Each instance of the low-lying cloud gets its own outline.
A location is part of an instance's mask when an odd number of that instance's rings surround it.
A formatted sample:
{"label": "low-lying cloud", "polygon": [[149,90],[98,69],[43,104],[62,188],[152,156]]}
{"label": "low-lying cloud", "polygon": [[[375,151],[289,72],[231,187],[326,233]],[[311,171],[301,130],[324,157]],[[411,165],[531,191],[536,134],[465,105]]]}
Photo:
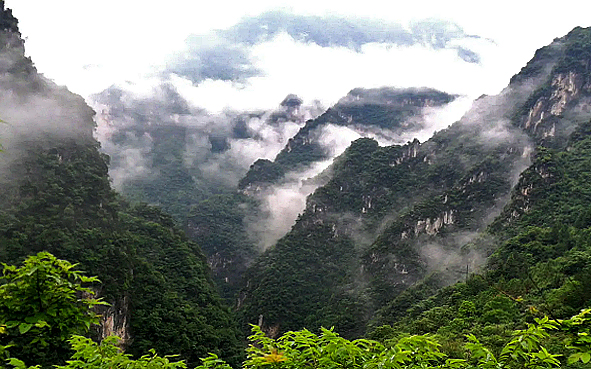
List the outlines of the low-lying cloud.
{"label": "low-lying cloud", "polygon": [[10,157],[13,150],[19,150],[19,146],[25,141],[42,143],[54,139],[82,138],[91,139],[94,123],[92,119],[93,112],[85,103],[81,97],[70,93],[67,89],[55,85],[39,76],[32,64],[25,56],[21,41],[17,34],[4,32],[0,47],[0,118],[3,122],[0,126],[0,133],[6,153]]}
{"label": "low-lying cloud", "polygon": [[[378,37],[366,37],[349,44],[337,36],[332,42],[330,26],[326,30],[328,42],[315,41],[318,37],[305,33],[299,36],[287,26],[279,27],[256,38],[257,42],[248,43],[237,36],[229,40],[227,35],[195,36],[188,40],[187,50],[173,59],[162,76],[168,79],[186,96],[200,106],[212,112],[220,112],[229,107],[239,110],[268,109],[273,107],[278,96],[295,93],[306,101],[319,100],[326,106],[333,105],[350,90],[357,87],[376,88],[384,86],[407,87],[425,86],[448,92],[475,97],[494,84],[496,89],[502,86],[497,79],[483,72],[492,60],[495,45],[489,41],[466,35],[454,27],[449,31],[452,36],[445,33],[444,27],[435,22],[431,31],[421,31],[420,36],[412,35],[395,42],[393,36],[380,41]],[[482,62],[474,63],[460,57],[472,53],[484,56]],[[306,21],[318,20],[317,28],[325,27],[324,18],[312,17]],[[231,33],[248,32],[237,26]],[[429,29],[428,22],[424,22],[422,28]]]}
{"label": "low-lying cloud", "polygon": [[[266,208],[267,219],[261,223],[276,234],[263,237],[265,247],[288,230],[305,206],[305,198],[316,188],[301,181],[317,175],[358,137],[372,137],[382,145],[403,144],[416,138],[422,141],[460,118],[468,108],[473,97],[483,90],[473,82],[494,78],[483,73],[496,45],[488,40],[468,34],[455,24],[436,20],[427,20],[404,25],[393,22],[381,22],[352,18],[304,16],[280,12],[269,12],[243,20],[228,28],[189,37],[184,51],[175,55],[166,66],[148,79],[111,88],[94,98],[94,105],[99,113],[97,135],[105,152],[112,156],[111,175],[115,186],[120,189],[134,179],[147,179],[159,173],[153,161],[153,149],[159,145],[159,127],[173,126],[185,129],[176,145],[182,146],[183,164],[194,180],[210,188],[233,188],[255,160],[261,158],[272,160],[308,119],[315,117],[356,87],[376,88],[388,85],[396,87],[426,86],[462,96],[443,107],[425,108],[416,129],[393,132],[379,127],[326,125],[317,133],[330,158],[327,162],[287,175],[278,187],[269,188],[260,198]],[[301,98],[296,112],[278,104],[282,98],[293,93]],[[288,212],[284,203],[290,203]]]}
{"label": "low-lying cloud", "polygon": [[258,241],[257,247],[263,250],[273,245],[283,236],[288,233],[294,224],[297,218],[305,208],[307,197],[315,191],[323,182],[315,179],[319,173],[327,169],[332,162],[332,159],[313,164],[309,169],[301,170],[288,173],[279,184],[273,185],[264,189],[255,195],[261,204],[261,212],[258,217],[251,219],[246,219],[247,228],[253,239]]}
{"label": "low-lying cloud", "polygon": [[4,31],[0,44],[0,150],[0,184],[2,188],[0,200],[4,206],[19,199],[17,187],[20,181],[29,169],[23,164],[37,148],[44,149],[74,142],[82,142],[93,143],[94,113],[80,96],[72,94],[63,87],[59,87],[38,75],[30,60],[24,57],[22,43],[17,34]]}
{"label": "low-lying cloud", "polygon": [[137,179],[147,179],[158,173],[161,164],[152,162],[155,154],[163,150],[163,155],[178,155],[175,159],[198,181],[206,181],[206,186],[215,187],[234,188],[253,162],[259,158],[273,159],[284,146],[289,138],[296,134],[306,120],[313,118],[325,109],[318,104],[304,105],[296,99],[296,105],[283,106],[278,103],[275,110],[242,112],[227,110],[218,114],[213,114],[192,105],[180,95],[172,85],[164,84],[153,89],[151,94],[139,95],[113,87],[95,96],[94,105],[98,113],[96,134],[105,152],[112,157],[110,173],[115,187],[121,189],[124,185]]}

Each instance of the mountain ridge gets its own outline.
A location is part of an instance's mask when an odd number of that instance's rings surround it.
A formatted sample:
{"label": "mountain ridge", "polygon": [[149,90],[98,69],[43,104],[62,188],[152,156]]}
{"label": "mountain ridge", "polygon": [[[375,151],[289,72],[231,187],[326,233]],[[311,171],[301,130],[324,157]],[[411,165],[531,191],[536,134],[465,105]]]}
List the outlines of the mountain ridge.
{"label": "mountain ridge", "polygon": [[[331,180],[308,198],[306,209],[290,233],[259,258],[248,271],[241,306],[245,322],[255,322],[259,315],[266,317],[267,329],[273,332],[310,327],[311,317],[320,314],[322,325],[334,325],[346,335],[356,336],[364,330],[362,322],[402,292],[432,273],[430,262],[445,255],[449,260],[438,265],[449,270],[472,264],[469,270],[476,271],[491,249],[464,248],[501,213],[522,170],[529,166],[530,154],[536,145],[562,146],[578,124],[591,118],[588,111],[588,92],[583,86],[588,74],[579,65],[585,62],[585,54],[574,52],[587,44],[589,30],[576,29],[538,51],[525,68],[511,79],[509,87],[496,96],[486,96],[477,100],[472,108],[461,120],[424,143],[414,142],[406,145],[381,148],[374,142],[363,140],[354,143],[335,163]],[[323,295],[305,284],[319,274],[334,273],[322,268],[323,263],[337,269],[341,277],[317,285],[318,291],[325,291],[329,295],[321,300],[325,310],[339,304],[328,297],[341,293],[341,301],[354,301],[340,313],[357,309],[358,314],[349,320],[335,312],[329,313],[309,302],[307,296]],[[331,248],[334,242],[344,245],[352,241],[356,246],[346,246],[337,252],[350,254],[340,266],[328,257],[321,259],[319,267],[304,274],[295,265],[304,265],[307,258],[295,256],[292,265],[283,257],[294,254],[293,248],[303,255],[315,248]],[[294,293],[299,304],[310,307],[291,314],[281,304],[265,302],[280,290],[297,289],[301,293]],[[435,286],[442,287],[461,277],[445,270]],[[305,237],[315,237],[320,226],[332,231],[324,231],[325,238],[309,243]],[[368,241],[355,242],[355,227],[370,237]],[[495,245],[494,237],[482,244]],[[392,217],[385,216],[380,209],[387,209]],[[400,191],[400,199],[396,201],[396,191]],[[339,160],[346,163],[339,170]],[[413,190],[423,198],[413,196]],[[283,278],[283,273],[295,275]],[[275,263],[282,266],[276,271]],[[577,64],[576,57],[583,61]]]}

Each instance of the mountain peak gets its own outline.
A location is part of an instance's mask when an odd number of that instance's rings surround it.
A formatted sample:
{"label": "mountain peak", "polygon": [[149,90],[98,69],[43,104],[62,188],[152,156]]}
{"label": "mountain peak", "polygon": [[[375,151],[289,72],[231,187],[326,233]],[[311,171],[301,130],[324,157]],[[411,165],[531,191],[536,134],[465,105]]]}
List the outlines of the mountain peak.
{"label": "mountain peak", "polygon": [[513,118],[516,125],[524,129],[540,143],[546,145],[562,145],[566,143],[566,139],[573,129],[573,125],[588,119],[587,112],[591,106],[591,28],[576,27],[566,35],[556,39],[549,45],[537,50],[530,62],[516,75],[511,80],[511,87],[534,85],[536,88],[522,107]]}
{"label": "mountain peak", "polygon": [[3,54],[0,64],[0,73],[17,76],[34,75],[36,71],[30,58],[25,57],[24,48],[24,42],[18,28],[18,20],[12,15],[12,10],[5,8],[4,0],[0,0],[0,50]]}
{"label": "mountain peak", "polygon": [[0,30],[9,32],[18,33],[18,21],[12,14],[12,10],[5,8],[4,0],[0,0]]}
{"label": "mountain peak", "polygon": [[280,104],[281,106],[286,107],[298,107],[304,102],[301,98],[294,94],[288,94],[285,98]]}

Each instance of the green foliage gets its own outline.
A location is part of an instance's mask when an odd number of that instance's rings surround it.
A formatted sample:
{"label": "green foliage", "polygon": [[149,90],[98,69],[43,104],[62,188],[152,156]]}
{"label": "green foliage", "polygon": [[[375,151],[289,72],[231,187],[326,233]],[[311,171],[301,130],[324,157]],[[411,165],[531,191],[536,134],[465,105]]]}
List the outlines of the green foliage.
{"label": "green foliage", "polygon": [[253,335],[248,338],[252,343],[247,350],[248,356],[243,365],[246,368],[275,367],[288,368],[333,368],[337,367],[354,368],[371,368],[375,367],[394,368],[411,368],[430,367],[436,364],[445,362],[445,355],[439,351],[439,345],[433,340],[426,336],[420,336],[404,337],[393,345],[385,345],[379,342],[363,339],[350,341],[341,337],[332,331],[323,328],[320,335],[314,334],[307,330],[287,333],[275,340],[266,337],[258,327],[253,326]]}
{"label": "green foliage", "polygon": [[170,356],[160,357],[151,349],[149,355],[144,355],[135,360],[121,350],[121,340],[115,336],[106,337],[99,344],[76,333],[88,333],[91,324],[99,323],[94,307],[105,303],[91,297],[95,294],[92,289],[83,285],[100,282],[96,277],[88,277],[75,269],[76,265],[56,258],[49,253],[43,252],[27,258],[21,267],[4,264],[0,288],[0,357],[7,365],[19,369],[26,369],[28,363],[31,369],[52,366],[61,369],[92,368],[162,368],[167,369],[186,368],[184,361],[170,362]]}
{"label": "green foliage", "polygon": [[569,332],[570,334],[566,340],[566,347],[574,351],[568,358],[568,364],[579,362],[586,364],[591,361],[591,309],[583,309],[580,314],[577,315],[570,319],[563,322],[563,330]]}
{"label": "green foliage", "polygon": [[247,196],[238,194],[212,196],[192,207],[187,220],[187,235],[199,244],[205,254],[209,256],[209,265],[211,266],[214,278],[222,296],[227,299],[229,303],[233,304],[248,263],[259,251],[255,249],[253,240],[247,232],[246,220],[257,215],[260,211],[258,202]]}
{"label": "green foliage", "polygon": [[[561,331],[569,331],[565,343],[567,348],[577,350],[568,359],[568,365],[576,362],[589,363],[590,357],[591,341],[588,336],[591,318],[589,317],[590,309],[584,311],[568,320],[559,322],[546,318],[537,318],[524,329],[513,330],[508,341],[497,355],[473,334],[465,334],[466,341],[460,351],[460,357],[452,358],[441,350],[442,346],[436,337],[427,335],[419,335],[385,338],[379,341],[364,339],[359,339],[351,341],[341,337],[332,330],[321,328],[319,334],[314,334],[308,330],[290,331],[275,339],[266,336],[259,326],[252,326],[252,334],[249,338],[251,343],[247,349],[247,357],[242,366],[247,369],[268,368],[306,368],[313,369],[336,368],[356,368],[373,369],[377,368],[400,369],[518,369],[543,369],[563,367],[564,359],[563,354],[550,352],[545,345]],[[229,366],[214,354],[204,359],[198,369],[229,369]]]}
{"label": "green foliage", "polygon": [[[115,336],[110,336],[101,341],[100,344],[82,336],[74,335],[68,340],[72,353],[70,359],[66,361],[65,365],[54,365],[53,367],[57,369],[102,369],[106,368],[113,369],[168,369],[187,368],[186,364],[182,361],[169,361],[176,356],[170,355],[162,357],[157,355],[154,350],[150,350],[150,353],[133,360],[130,354],[125,354],[119,346],[120,342],[120,338]],[[7,362],[8,366],[17,369],[39,369],[41,365],[27,366],[23,361],[16,358],[10,358]]]}
{"label": "green foliage", "polygon": [[27,258],[21,267],[4,264],[0,283],[0,325],[4,327],[0,340],[0,344],[9,345],[10,354],[31,363],[35,363],[45,366],[49,364],[63,361],[69,353],[66,342],[72,334],[88,332],[91,325],[98,323],[98,317],[91,308],[104,302],[92,298],[94,291],[85,285],[98,282],[98,278],[85,276],[73,268],[77,267],[64,260],[60,260],[48,253],[44,252]]}
{"label": "green foliage", "polygon": [[331,227],[318,224],[313,227],[303,227],[289,234],[283,238],[261,258],[254,263],[245,276],[248,286],[242,292],[242,296],[247,296],[240,307],[244,325],[248,323],[257,323],[262,314],[264,327],[282,332],[307,326],[314,330],[321,325],[334,326],[342,331],[349,337],[358,336],[363,333],[361,323],[366,309],[359,301],[338,287],[351,282],[353,275],[347,272],[355,256],[355,250],[351,241],[345,238],[331,237],[334,233]]}
{"label": "green foliage", "polygon": [[[591,173],[589,169],[591,162],[591,137],[578,130],[572,136],[567,150],[538,149],[533,164],[523,172],[514,192],[510,204],[493,225],[493,231],[497,232],[502,229],[512,235],[528,226],[552,227],[554,223],[560,224],[573,225],[584,228],[589,226],[589,204],[591,200]],[[509,214],[518,214],[517,218]]]}
{"label": "green foliage", "polygon": [[170,362],[170,359],[175,356],[167,356],[161,357],[156,354],[154,350],[150,350],[150,354],[143,355],[137,359],[132,359],[130,355],[123,353],[118,346],[119,342],[119,338],[115,336],[108,337],[98,344],[87,338],[75,335],[69,341],[71,347],[74,352],[70,360],[67,361],[66,365],[58,365],[54,367],[57,369],[97,369],[108,368],[113,369],[117,368],[126,369],[169,369],[186,368],[186,364],[181,361]]}
{"label": "green foliage", "polygon": [[[198,176],[187,167],[184,155],[185,146],[178,143],[187,141],[187,128],[175,125],[150,127],[152,126],[133,127],[134,131],[145,131],[153,140],[153,146],[150,154],[152,175],[131,180],[123,184],[122,192],[130,201],[157,204],[170,215],[179,225],[184,225],[188,214],[191,207],[204,199],[211,189],[205,184],[198,180]],[[114,141],[121,140],[124,145],[128,132],[119,132],[120,137],[115,137]]]}
{"label": "green foliage", "polygon": [[116,307],[117,318],[128,321],[128,332],[133,340],[127,349],[130,354],[139,355],[152,348],[163,354],[180,354],[190,365],[208,352],[216,352],[232,363],[240,361],[241,347],[238,328],[232,313],[220,300],[214,285],[204,256],[198,245],[188,240],[185,234],[174,226],[172,218],[156,208],[144,205],[129,206],[110,187],[105,156],[100,155],[95,144],[78,144],[70,142],[47,149],[31,149],[15,169],[15,176],[24,169],[16,195],[6,201],[0,215],[0,259],[8,263],[17,263],[26,256],[45,250],[63,259],[74,260],[86,271],[99,277],[103,283],[100,293],[104,299]]}
{"label": "green foliage", "polygon": [[590,229],[580,230],[572,228],[529,228],[523,233],[511,239],[499,248],[491,260],[490,270],[483,274],[473,276],[464,283],[458,283],[437,292],[434,288],[421,290],[423,284],[405,291],[378,313],[374,326],[394,322],[393,332],[426,333],[438,333],[446,352],[450,353],[448,346],[466,334],[473,334],[495,354],[500,354],[504,342],[515,327],[526,326],[541,312],[557,319],[565,319],[591,303],[591,288]]}
{"label": "green foliage", "polygon": [[[565,149],[538,148],[531,166],[523,172],[507,206],[488,231],[494,234],[494,252],[481,276],[475,276],[462,283],[437,291],[438,286],[429,287],[429,279],[399,295],[378,312],[373,326],[391,323],[395,331],[415,333],[432,332],[440,335],[446,348],[464,334],[472,333],[498,355],[503,343],[513,329],[528,324],[538,310],[556,319],[562,319],[572,315],[591,303],[591,231],[589,226],[591,199],[589,192],[590,129],[591,123],[584,123],[574,131]],[[441,308],[451,309],[449,314],[455,318],[434,324],[433,319],[425,319]],[[465,304],[472,304],[476,309],[469,319],[462,319]],[[475,243],[475,247],[484,253],[493,248]]]}
{"label": "green foliage", "polygon": [[281,179],[285,174],[285,168],[276,163],[266,159],[259,159],[251,165],[249,170],[245,176],[239,181],[238,188],[242,189],[247,187],[248,185],[256,183],[273,183]]}
{"label": "green foliage", "polygon": [[[446,232],[475,231],[481,226],[482,219],[498,204],[498,197],[509,193],[512,167],[506,164],[519,153],[509,143],[496,146],[485,145],[476,138],[481,133],[472,126],[457,124],[437,134],[424,145],[416,140],[401,146],[380,147],[375,140],[365,138],[357,140],[333,163],[331,179],[308,198],[306,209],[288,235],[267,251],[247,271],[247,285],[242,294],[240,309],[248,323],[256,323],[262,313],[266,327],[279,327],[280,331],[307,327],[314,329],[321,325],[334,326],[347,338],[363,334],[371,311],[387,304],[411,285],[426,277],[427,267],[420,250],[421,244],[438,243],[456,253],[458,246],[452,237],[446,242]],[[453,220],[439,229],[440,237],[433,237],[415,230],[418,223],[426,220],[443,222],[443,217],[453,213]],[[432,279],[430,293],[442,287],[450,277]],[[396,310],[402,315],[407,307]]]}
{"label": "green foliage", "polygon": [[410,118],[422,114],[423,106],[438,106],[446,104],[454,100],[455,96],[442,92],[430,89],[393,89],[389,88],[373,89],[364,89],[358,88],[353,90],[337,104],[315,119],[308,121],[277,156],[273,162],[268,160],[261,159],[256,161],[239,184],[239,188],[243,189],[252,184],[267,184],[279,182],[284,175],[289,172],[307,168],[315,162],[329,159],[330,155],[325,145],[321,144],[319,138],[322,129],[329,124],[345,126],[354,125],[384,129],[400,133],[416,130],[420,130],[422,126],[413,122]]}
{"label": "green foliage", "polygon": [[536,50],[533,58],[521,69],[519,73],[513,76],[510,81],[511,85],[516,83],[525,82],[530,79],[542,76],[549,65],[555,64],[561,56],[563,48],[560,43],[553,43]]}
{"label": "green foliage", "polygon": [[560,362],[557,358],[562,355],[556,354],[550,354],[542,345],[543,340],[549,337],[548,330],[554,330],[558,328],[558,323],[551,321],[546,317],[539,319],[535,319],[536,324],[528,324],[527,329],[517,330],[513,333],[513,337],[511,341],[505,345],[500,355],[500,360],[507,361],[513,361],[525,368],[543,368],[560,367]]}

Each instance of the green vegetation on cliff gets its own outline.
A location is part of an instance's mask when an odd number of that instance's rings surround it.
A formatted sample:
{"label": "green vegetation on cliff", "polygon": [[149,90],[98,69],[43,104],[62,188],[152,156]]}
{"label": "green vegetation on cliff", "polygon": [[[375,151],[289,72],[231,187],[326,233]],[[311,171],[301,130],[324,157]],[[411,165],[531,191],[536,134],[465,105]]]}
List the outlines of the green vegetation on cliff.
{"label": "green vegetation on cliff", "polygon": [[49,251],[58,257],[75,261],[90,274],[98,275],[104,284],[99,294],[116,308],[111,318],[122,323],[120,327],[130,336],[128,352],[141,353],[152,347],[165,354],[179,353],[189,362],[196,362],[199,357],[212,350],[235,360],[240,356],[240,339],[231,313],[218,296],[210,276],[210,272],[200,248],[175,227],[172,219],[158,209],[144,205],[129,206],[110,189],[106,163],[94,145],[80,145],[72,142],[46,151],[30,152],[26,161],[19,163],[29,173],[20,181],[18,201],[1,211],[0,248],[1,259],[8,262],[17,262],[25,256],[42,251]]}
{"label": "green vegetation on cliff", "polygon": [[[587,194],[589,183],[588,174],[591,139],[588,123],[578,127],[571,136],[565,149],[561,150],[539,148],[530,167],[523,172],[509,203],[488,229],[488,233],[494,234],[500,245],[488,259],[485,269],[479,274],[472,275],[464,282],[440,289],[437,280],[445,277],[439,272],[399,295],[379,311],[372,323],[374,335],[384,331],[382,324],[392,324],[392,332],[406,332],[414,334],[437,333],[450,353],[457,349],[465,334],[473,334],[494,350],[498,350],[513,330],[529,321],[532,313],[548,315],[554,319],[566,319],[591,304],[591,229],[589,225],[589,211],[591,199]],[[471,247],[477,249],[487,249],[476,238]]]}
{"label": "green vegetation on cliff", "polygon": [[[236,364],[241,358],[242,341],[232,312],[221,300],[212,281],[206,259],[198,245],[188,239],[170,217],[157,208],[144,205],[130,205],[111,189],[108,173],[108,158],[99,152],[99,145],[93,137],[93,112],[80,97],[58,87],[37,73],[30,60],[24,57],[24,45],[11,12],[0,2],[0,54],[8,58],[2,64],[0,89],[7,101],[3,100],[0,115],[10,123],[5,128],[9,138],[4,141],[5,149],[0,158],[0,261],[19,265],[27,256],[47,251],[62,259],[69,260],[91,275],[97,275],[103,283],[95,292],[111,306],[98,309],[104,322],[95,335],[98,339],[106,337],[113,331],[121,334],[126,351],[137,356],[154,347],[159,354],[178,354],[192,366],[208,352],[214,352]],[[17,73],[12,68],[20,65],[30,65]]]}
{"label": "green vegetation on cliff", "polygon": [[[246,322],[256,323],[263,314],[263,329],[272,332],[303,328],[314,329],[328,320],[348,338],[381,324],[393,324],[399,329],[416,333],[434,332],[453,323],[455,337],[496,324],[498,330],[488,327],[483,335],[503,338],[524,321],[523,307],[517,305],[505,315],[507,328],[494,321],[496,315],[453,322],[464,300],[473,303],[482,311],[511,305],[512,299],[538,290],[527,275],[512,276],[504,270],[493,272],[497,266],[514,268],[522,273],[543,263],[570,258],[571,247],[556,238],[531,251],[520,243],[512,257],[503,254],[511,238],[538,226],[543,235],[558,224],[564,227],[550,234],[569,234],[582,241],[589,223],[588,168],[588,133],[590,86],[588,76],[571,65],[589,62],[586,52],[575,52],[578,48],[591,49],[591,43],[586,42],[590,29],[576,29],[566,36],[543,48],[500,95],[481,97],[461,120],[422,143],[415,141],[402,146],[379,147],[375,141],[364,139],[357,140],[333,164],[329,181],[308,198],[306,209],[288,235],[258,258],[248,273],[239,308]],[[578,276],[559,271],[549,291],[571,291],[581,299],[563,306],[560,317],[572,315],[589,303],[584,292],[587,270],[583,268]],[[479,270],[482,276],[467,279],[479,288],[458,294],[449,285]],[[292,299],[272,300],[281,291],[288,291],[307,308],[285,317]],[[351,326],[328,318],[347,314],[357,317]],[[532,304],[552,316],[543,301],[532,297]],[[337,248],[338,257],[329,251],[333,244],[349,246]],[[316,265],[310,272],[300,266],[307,264]],[[578,277],[581,290],[570,286]],[[484,261],[496,250],[485,268],[481,269]],[[584,241],[576,252],[587,252]],[[538,252],[545,256],[541,259],[529,256]],[[274,301],[263,307],[258,301]],[[323,294],[329,290],[332,300]],[[324,277],[336,274],[341,278]],[[489,297],[477,297],[481,292]]]}

